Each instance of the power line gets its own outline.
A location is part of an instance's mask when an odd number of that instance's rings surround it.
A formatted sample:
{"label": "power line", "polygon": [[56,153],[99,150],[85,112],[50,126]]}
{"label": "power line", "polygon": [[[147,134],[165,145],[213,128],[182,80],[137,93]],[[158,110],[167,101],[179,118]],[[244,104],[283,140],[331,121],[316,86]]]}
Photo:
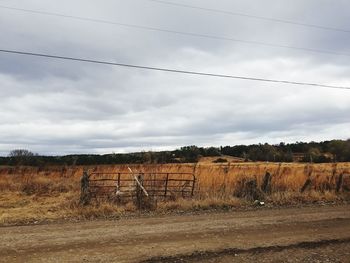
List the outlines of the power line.
{"label": "power line", "polygon": [[160,32],[181,35],[210,39],[221,40],[241,43],[254,45],[258,45],[279,48],[289,49],[309,52],[326,54],[342,56],[350,56],[350,54],[346,53],[335,52],[330,50],[312,49],[313,48],[298,47],[285,45],[281,45],[263,42],[246,40],[233,38],[229,37],[224,37],[205,34],[186,32],[173,30],[154,27],[145,26],[133,24],[129,24],[116,22],[106,20],[83,17],[68,15],[57,13],[42,11],[26,9],[4,6],[0,5],[0,8],[18,11],[37,14],[44,15],[60,17],[72,19],[97,23],[109,24],[119,26],[131,28],[135,28],[143,30]]}
{"label": "power line", "polygon": [[243,13],[233,12],[220,9],[216,9],[208,8],[197,6],[190,5],[161,0],[145,0],[148,1],[155,2],[157,3],[187,8],[194,9],[211,12],[219,13],[223,14],[243,17],[255,19],[262,20],[270,21],[279,23],[288,24],[299,26],[319,29],[324,30],[334,31],[346,33],[350,33],[350,30],[332,27],[325,26],[321,25],[311,24],[294,21],[268,17],[254,15]]}
{"label": "power line", "polygon": [[62,56],[41,53],[37,53],[21,51],[16,50],[0,49],[0,52],[4,53],[22,55],[40,57],[55,59],[74,61],[88,63],[101,64],[105,65],[116,66],[149,70],[165,72],[193,75],[212,77],[235,79],[274,83],[287,84],[298,85],[318,87],[335,89],[350,90],[350,87],[346,87],[330,85],[315,83],[302,82],[285,80],[280,80],[261,78],[253,77],[249,77],[230,75],[212,73],[195,71],[183,70],[174,69],[168,68],[155,67],[139,65],[121,63],[105,61],[90,59]]}

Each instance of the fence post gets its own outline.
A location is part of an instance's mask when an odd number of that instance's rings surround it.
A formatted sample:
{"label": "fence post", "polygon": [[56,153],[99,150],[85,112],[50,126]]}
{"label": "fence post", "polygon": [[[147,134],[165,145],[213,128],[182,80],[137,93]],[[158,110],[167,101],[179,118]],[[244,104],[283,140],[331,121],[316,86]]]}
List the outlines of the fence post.
{"label": "fence post", "polygon": [[193,182],[192,186],[191,197],[193,197],[194,193],[195,185],[196,181],[196,178],[193,174]]}
{"label": "fence post", "polygon": [[305,192],[309,187],[310,189],[310,187],[312,183],[311,179],[309,177],[305,182],[303,186],[300,190],[301,193]]}
{"label": "fence post", "polygon": [[143,191],[142,187],[143,183],[143,178],[142,174],[138,174],[136,178],[137,178],[136,189],[136,200],[139,211],[140,210],[142,209],[142,195]]}
{"label": "fence post", "polygon": [[81,190],[80,203],[84,205],[86,205],[90,202],[89,185],[89,176],[87,171],[85,170],[84,169],[83,175],[81,179]]}
{"label": "fence post", "polygon": [[342,190],[343,180],[343,173],[341,173],[338,178],[336,186],[336,192],[340,192]]}
{"label": "fence post", "polygon": [[121,173],[118,173],[118,178],[117,181],[119,189],[120,187],[120,182],[121,178],[119,177],[121,177]]}
{"label": "fence post", "polygon": [[116,195],[117,196],[116,200],[119,205],[121,201],[120,194],[121,188],[120,184],[121,178],[120,179],[121,175],[119,171],[117,179]]}
{"label": "fence post", "polygon": [[262,191],[266,193],[270,193],[271,191],[271,174],[268,172],[266,172],[264,177],[263,182],[261,189]]}
{"label": "fence post", "polygon": [[166,176],[165,188],[164,199],[166,200],[168,186],[169,174],[168,172]]}

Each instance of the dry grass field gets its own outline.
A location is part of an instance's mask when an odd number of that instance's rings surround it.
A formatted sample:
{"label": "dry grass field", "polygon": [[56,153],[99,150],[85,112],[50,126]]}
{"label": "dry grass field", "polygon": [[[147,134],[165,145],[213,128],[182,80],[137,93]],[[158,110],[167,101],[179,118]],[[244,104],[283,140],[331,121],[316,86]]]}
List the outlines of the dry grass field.
{"label": "dry grass field", "polygon": [[[246,192],[245,183],[251,181],[255,182],[256,187],[253,194],[257,195],[259,200],[265,201],[266,205],[296,205],[305,203],[324,202],[341,202],[350,200],[349,190],[350,186],[350,163],[320,164],[280,163],[238,163],[234,162],[218,164],[206,160],[195,164],[134,165],[129,165],[133,170],[147,172],[194,172],[197,180],[194,198],[190,200],[180,199],[158,204],[155,212],[163,213],[175,210],[185,211],[211,209],[228,209],[234,207],[243,207],[251,205],[257,197]],[[80,181],[84,168],[94,172],[128,172],[128,165],[102,165],[86,167],[79,166],[65,167],[0,167],[0,225],[35,223],[54,220],[75,220],[99,218],[116,218],[125,214],[136,213],[136,207],[131,202],[121,206],[104,202],[98,204],[94,203],[87,206],[79,205],[80,189]],[[262,193],[260,189],[267,171],[271,174],[270,192]],[[342,191],[336,192],[337,181],[340,174],[344,174]],[[306,181],[309,182],[305,188]]]}

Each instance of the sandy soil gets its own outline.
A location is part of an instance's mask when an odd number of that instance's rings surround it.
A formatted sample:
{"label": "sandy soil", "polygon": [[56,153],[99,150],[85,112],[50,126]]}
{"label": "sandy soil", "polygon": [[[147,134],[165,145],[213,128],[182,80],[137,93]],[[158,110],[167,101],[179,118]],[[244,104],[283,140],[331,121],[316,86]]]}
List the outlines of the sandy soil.
{"label": "sandy soil", "polygon": [[341,206],[308,207],[300,208],[266,209],[259,210],[209,214],[178,216],[168,216],[148,218],[126,219],[115,221],[92,221],[80,223],[68,223],[28,226],[0,227],[0,262],[163,262],[318,262],[350,262],[350,204]]}

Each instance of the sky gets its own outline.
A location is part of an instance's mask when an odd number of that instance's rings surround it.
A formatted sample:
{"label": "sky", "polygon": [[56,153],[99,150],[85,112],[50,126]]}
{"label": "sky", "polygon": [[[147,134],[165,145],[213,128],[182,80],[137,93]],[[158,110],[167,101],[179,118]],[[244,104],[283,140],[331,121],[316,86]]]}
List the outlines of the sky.
{"label": "sky", "polygon": [[[13,149],[26,149],[43,155],[126,152],[175,149],[187,145],[208,146],[326,140],[350,138],[350,90],[337,89],[188,75],[152,71],[0,53],[0,155],[5,156]],[[0,0],[0,49],[6,49],[99,60],[121,63],[251,77],[307,82],[350,87],[350,1],[312,0],[307,1],[253,0],[167,0],[177,3],[296,22],[340,29],[345,31],[329,30],[170,5],[150,0],[104,0],[100,1],[82,0],[69,1],[17,0]],[[243,41],[231,41],[148,30],[117,25],[13,10],[4,7],[20,8],[141,26],[234,39]],[[330,53],[278,47],[275,45],[326,51]],[[266,44],[251,44],[257,42]]]}

